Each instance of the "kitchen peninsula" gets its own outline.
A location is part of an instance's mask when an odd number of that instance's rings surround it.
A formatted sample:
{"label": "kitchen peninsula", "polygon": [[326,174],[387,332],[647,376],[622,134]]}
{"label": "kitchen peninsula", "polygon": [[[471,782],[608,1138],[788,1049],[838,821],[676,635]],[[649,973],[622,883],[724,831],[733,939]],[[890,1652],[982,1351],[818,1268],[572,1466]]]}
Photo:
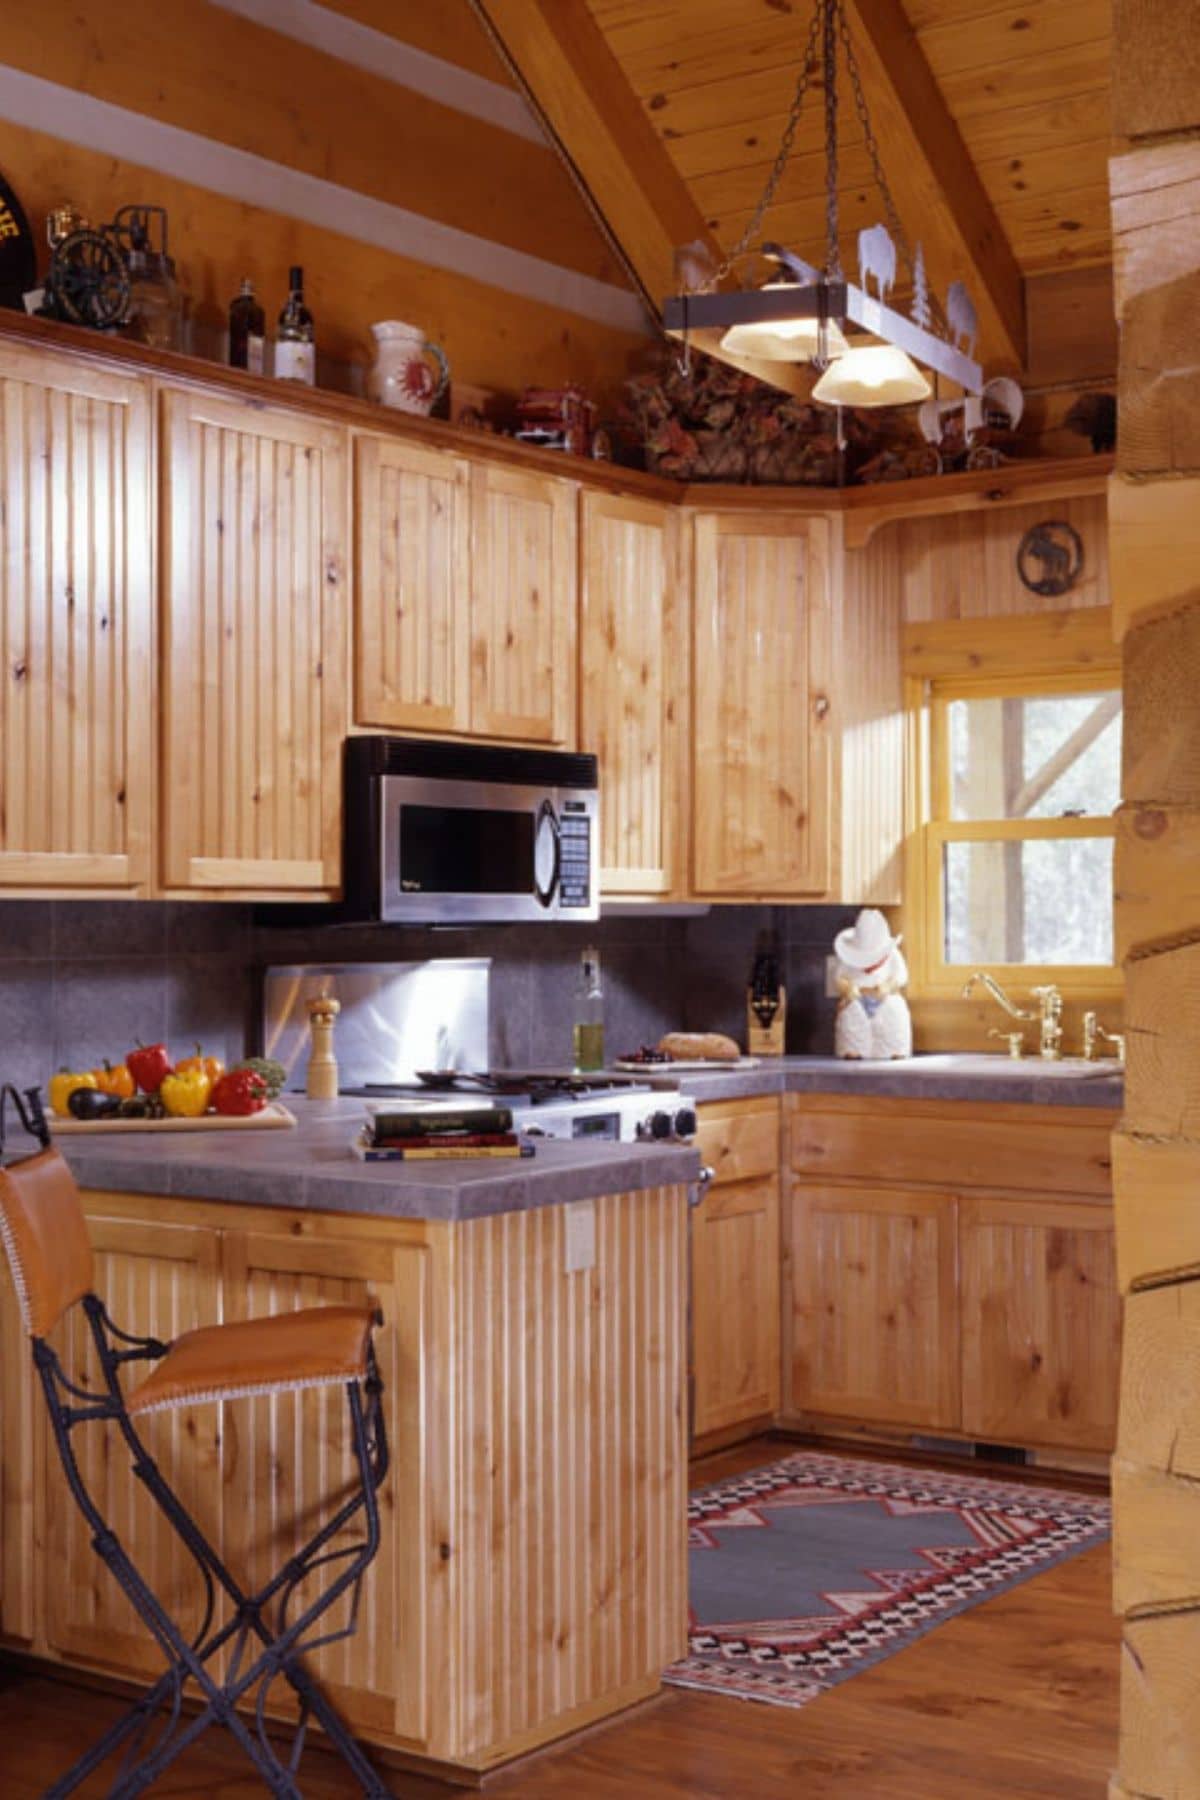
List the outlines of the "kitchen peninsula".
{"label": "kitchen peninsula", "polygon": [[[356,1732],[371,1743],[467,1777],[646,1697],[685,1645],[685,1344],[687,1195],[699,1157],[683,1146],[547,1144],[518,1164],[362,1165],[348,1149],[362,1103],[287,1097],[300,1123],[291,1131],[66,1138],[62,1144],[85,1194],[102,1295],[118,1314],[167,1339],[195,1326],[307,1305],[378,1299],[386,1322],[378,1338],[393,1466],[381,1496],[384,1542],[363,1594],[358,1633],[313,1658]],[[114,1585],[97,1577],[88,1535],[52,1463],[8,1283],[0,1300],[3,1353],[3,1634],[41,1656],[127,1676],[153,1673],[156,1654]],[[288,1553],[293,1525],[328,1494],[347,1449],[340,1392],[325,1389],[150,1417],[149,1444],[168,1462],[176,1435],[189,1438],[193,1485],[184,1498],[235,1568],[248,1573]],[[149,1577],[186,1621],[200,1605],[199,1583],[157,1533],[148,1501],[94,1451],[87,1473],[122,1530],[143,1547]],[[84,1370],[80,1338],[59,1345]]]}

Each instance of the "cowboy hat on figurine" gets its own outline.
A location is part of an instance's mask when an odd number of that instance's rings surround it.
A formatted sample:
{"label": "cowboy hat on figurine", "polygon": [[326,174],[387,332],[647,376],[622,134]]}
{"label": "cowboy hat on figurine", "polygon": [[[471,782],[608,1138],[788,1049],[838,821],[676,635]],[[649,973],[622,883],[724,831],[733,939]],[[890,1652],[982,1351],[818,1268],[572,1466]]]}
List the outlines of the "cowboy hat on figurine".
{"label": "cowboy hat on figurine", "polygon": [[836,983],[839,1001],[835,1025],[835,1055],[854,1060],[885,1060],[900,1059],[912,1056],[912,1026],[908,1005],[901,991],[908,981],[908,969],[900,948],[900,937],[892,934],[882,912],[868,907],[860,912],[854,925],[838,933],[833,944],[837,960]]}

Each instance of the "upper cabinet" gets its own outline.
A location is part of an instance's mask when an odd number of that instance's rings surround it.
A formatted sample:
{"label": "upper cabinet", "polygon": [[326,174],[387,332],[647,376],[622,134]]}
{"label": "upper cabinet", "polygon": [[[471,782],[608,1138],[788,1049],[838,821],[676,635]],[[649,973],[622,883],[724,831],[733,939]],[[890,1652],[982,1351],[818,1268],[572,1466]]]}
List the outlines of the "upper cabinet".
{"label": "upper cabinet", "polygon": [[398,731],[473,736],[554,745],[572,742],[576,589],[576,488],[569,482],[487,463],[473,464],[453,453],[399,439],[364,434],[356,442],[357,621],[355,717],[357,724]]}
{"label": "upper cabinet", "polygon": [[363,435],[356,440],[357,645],[355,715],[358,723],[395,731],[466,734],[471,730],[470,653],[470,468],[462,457],[405,440]]}
{"label": "upper cabinet", "polygon": [[688,672],[685,612],[679,577],[679,509],[624,496],[588,492],[583,495],[581,530],[579,745],[598,756],[600,769],[601,891],[603,895],[668,895],[681,885],[686,791],[683,785]]}
{"label": "upper cabinet", "polygon": [[40,348],[0,345],[0,515],[2,523],[0,608],[0,887],[139,892],[150,878],[155,681],[152,624],[153,589],[149,389],[144,380]]}
{"label": "upper cabinet", "polygon": [[576,521],[577,489],[573,483],[482,461],[472,469],[472,522],[471,661],[473,730],[480,736],[557,745],[569,744],[573,738],[577,532]]}
{"label": "upper cabinet", "polygon": [[163,396],[163,876],[166,889],[293,894],[330,892],[340,881],[341,744],[346,730],[345,603],[346,468],[344,431],[311,416],[193,391],[169,390]]}
{"label": "upper cabinet", "polygon": [[827,894],[831,886],[833,720],[829,686],[832,660],[831,574],[832,522],[824,518],[701,513],[694,520],[693,887],[699,898],[800,898]]}

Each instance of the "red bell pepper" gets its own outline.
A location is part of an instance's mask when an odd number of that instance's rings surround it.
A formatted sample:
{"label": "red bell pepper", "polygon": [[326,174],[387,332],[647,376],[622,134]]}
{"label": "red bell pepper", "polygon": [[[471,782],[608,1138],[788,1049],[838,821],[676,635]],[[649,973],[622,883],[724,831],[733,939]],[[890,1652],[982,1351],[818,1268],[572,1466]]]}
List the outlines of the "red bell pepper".
{"label": "red bell pepper", "polygon": [[157,1093],[165,1076],[171,1069],[172,1065],[166,1045],[160,1042],[149,1046],[143,1045],[139,1040],[138,1046],[126,1056],[126,1065],[140,1089],[148,1095]]}
{"label": "red bell pepper", "polygon": [[213,1087],[210,1102],[216,1112],[225,1116],[247,1116],[263,1110],[267,1103],[268,1085],[262,1076],[250,1070],[238,1069],[229,1072],[220,1077]]}

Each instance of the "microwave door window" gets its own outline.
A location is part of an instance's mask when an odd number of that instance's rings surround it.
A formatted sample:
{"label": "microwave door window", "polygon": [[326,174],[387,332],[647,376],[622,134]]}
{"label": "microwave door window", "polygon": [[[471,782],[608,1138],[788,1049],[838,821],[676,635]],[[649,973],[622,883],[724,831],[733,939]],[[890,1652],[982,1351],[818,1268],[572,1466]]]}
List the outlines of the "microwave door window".
{"label": "microwave door window", "polygon": [[534,812],[404,804],[399,811],[399,877],[402,891],[450,895],[530,895],[533,891],[535,820]]}

